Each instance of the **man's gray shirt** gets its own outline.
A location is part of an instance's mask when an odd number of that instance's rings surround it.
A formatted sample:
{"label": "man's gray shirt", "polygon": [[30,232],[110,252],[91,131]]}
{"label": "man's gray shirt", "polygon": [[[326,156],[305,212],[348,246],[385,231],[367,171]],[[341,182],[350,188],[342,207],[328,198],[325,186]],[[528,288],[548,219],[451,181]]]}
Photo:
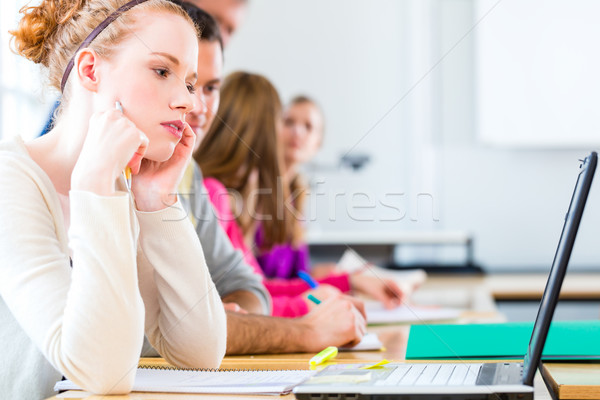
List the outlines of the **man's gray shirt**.
{"label": "man's gray shirt", "polygon": [[195,219],[196,231],[201,243],[210,274],[221,297],[238,290],[245,290],[253,293],[261,300],[264,314],[269,314],[271,305],[270,296],[262,283],[262,277],[254,272],[252,267],[246,263],[242,252],[234,248],[229,238],[221,226],[206,189],[203,184],[203,176],[198,166],[194,161],[194,177],[190,193],[180,193],[181,201],[187,212],[192,214]]}
{"label": "man's gray shirt", "polygon": [[[270,314],[271,304],[271,298],[262,282],[262,277],[254,272],[251,266],[245,262],[242,252],[234,248],[218,220],[216,212],[213,207],[206,189],[203,184],[203,177],[198,165],[194,162],[194,170],[192,186],[190,193],[179,193],[180,200],[188,214],[191,213],[195,219],[195,228],[204,252],[205,259],[211,276],[220,295],[222,297],[239,290],[244,290],[254,293],[260,300],[265,314]],[[148,357],[158,356],[157,352],[153,349],[145,338],[141,356]]]}

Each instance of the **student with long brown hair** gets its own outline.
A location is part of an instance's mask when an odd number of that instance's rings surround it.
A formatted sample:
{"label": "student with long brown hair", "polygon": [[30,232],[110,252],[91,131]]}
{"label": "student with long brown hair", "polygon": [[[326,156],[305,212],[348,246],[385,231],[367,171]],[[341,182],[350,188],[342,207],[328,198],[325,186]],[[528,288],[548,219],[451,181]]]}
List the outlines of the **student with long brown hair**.
{"label": "student with long brown hair", "polygon": [[[281,161],[279,156],[276,132],[281,116],[281,104],[276,90],[267,79],[259,75],[239,72],[228,76],[222,84],[221,100],[216,119],[193,156],[205,177],[204,183],[222,226],[234,246],[243,252],[247,263],[254,267],[255,272],[263,274],[254,257],[254,235],[259,224],[267,232],[272,243],[283,242],[287,239],[290,218],[288,210],[280,206],[286,196],[278,193],[277,188],[287,191],[286,185],[278,185]],[[310,310],[308,297],[287,293],[285,281],[263,281],[272,296],[273,311],[271,315],[290,317],[304,315]],[[322,300],[338,295],[340,291],[329,285],[322,285],[311,293]]]}
{"label": "student with long brown hair", "polygon": [[[226,347],[226,323],[224,310],[204,262],[202,248],[191,223],[182,213],[176,189],[194,147],[195,134],[185,122],[185,115],[193,108],[198,54],[197,30],[183,9],[165,0],[70,0],[43,0],[38,6],[25,7],[18,28],[12,32],[16,52],[46,68],[51,85],[63,93],[56,125],[47,135],[28,142],[18,138],[0,143],[0,218],[3,228],[0,234],[0,336],[4,364],[0,372],[0,390],[5,398],[44,398],[53,395],[53,384],[64,375],[83,388],[96,393],[122,393],[131,391],[144,334],[161,355],[174,364],[184,367],[219,367]],[[130,185],[126,182],[123,171],[130,167],[133,173]]]}
{"label": "student with long brown hair", "polygon": [[[281,104],[276,90],[267,79],[259,75],[242,72],[230,74],[223,84],[218,115],[194,156],[205,177],[204,183],[224,229],[235,247],[242,250],[248,263],[252,265],[258,273],[263,273],[254,255],[260,252],[267,251],[275,246],[292,242],[295,223],[293,210],[284,203],[289,200],[289,186],[285,178],[278,135],[281,128]],[[337,274],[320,279],[319,288],[311,289],[301,279],[267,279],[263,282],[273,297],[273,315],[291,317],[304,315],[316,306],[308,298],[309,293],[321,300],[338,295],[351,289],[347,275]],[[394,282],[383,282],[373,277],[375,284],[395,287]],[[260,228],[261,238],[260,249],[254,240]],[[361,307],[361,302],[354,300]]]}

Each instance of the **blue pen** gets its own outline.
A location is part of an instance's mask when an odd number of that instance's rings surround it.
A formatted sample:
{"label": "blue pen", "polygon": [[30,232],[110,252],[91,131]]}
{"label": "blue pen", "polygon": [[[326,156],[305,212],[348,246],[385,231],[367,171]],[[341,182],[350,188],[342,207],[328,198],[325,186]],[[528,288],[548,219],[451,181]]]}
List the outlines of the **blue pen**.
{"label": "blue pen", "polygon": [[319,285],[309,274],[303,271],[299,271],[298,274],[299,278],[300,278],[306,282],[310,287],[312,289],[316,289]]}

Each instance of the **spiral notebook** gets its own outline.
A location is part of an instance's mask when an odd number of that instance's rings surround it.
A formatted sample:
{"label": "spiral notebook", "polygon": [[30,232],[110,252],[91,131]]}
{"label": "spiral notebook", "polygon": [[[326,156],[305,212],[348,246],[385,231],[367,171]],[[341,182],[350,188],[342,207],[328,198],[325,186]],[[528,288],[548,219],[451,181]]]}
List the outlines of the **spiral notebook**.
{"label": "spiral notebook", "polygon": [[[189,370],[154,367],[155,368],[138,368],[132,391],[145,392],[199,393],[216,394],[250,394],[273,395],[287,394],[296,386],[313,375],[315,371],[297,370]],[[64,380],[56,383],[54,391],[72,390],[82,390],[70,380]]]}

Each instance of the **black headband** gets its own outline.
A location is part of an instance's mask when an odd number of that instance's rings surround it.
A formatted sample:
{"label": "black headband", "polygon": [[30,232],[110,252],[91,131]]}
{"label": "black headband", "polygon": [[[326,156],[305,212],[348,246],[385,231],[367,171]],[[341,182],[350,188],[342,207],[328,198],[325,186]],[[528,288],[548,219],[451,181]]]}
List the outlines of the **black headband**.
{"label": "black headband", "polygon": [[133,7],[148,0],[132,0],[120,7],[112,13],[93,30],[82,43],[78,48],[69,62],[66,68],[61,81],[61,92],[64,92],[64,88],[66,84],[69,75],[74,65],[74,59],[77,53],[83,48],[87,47],[106,27],[116,19],[123,13],[127,11]]}

